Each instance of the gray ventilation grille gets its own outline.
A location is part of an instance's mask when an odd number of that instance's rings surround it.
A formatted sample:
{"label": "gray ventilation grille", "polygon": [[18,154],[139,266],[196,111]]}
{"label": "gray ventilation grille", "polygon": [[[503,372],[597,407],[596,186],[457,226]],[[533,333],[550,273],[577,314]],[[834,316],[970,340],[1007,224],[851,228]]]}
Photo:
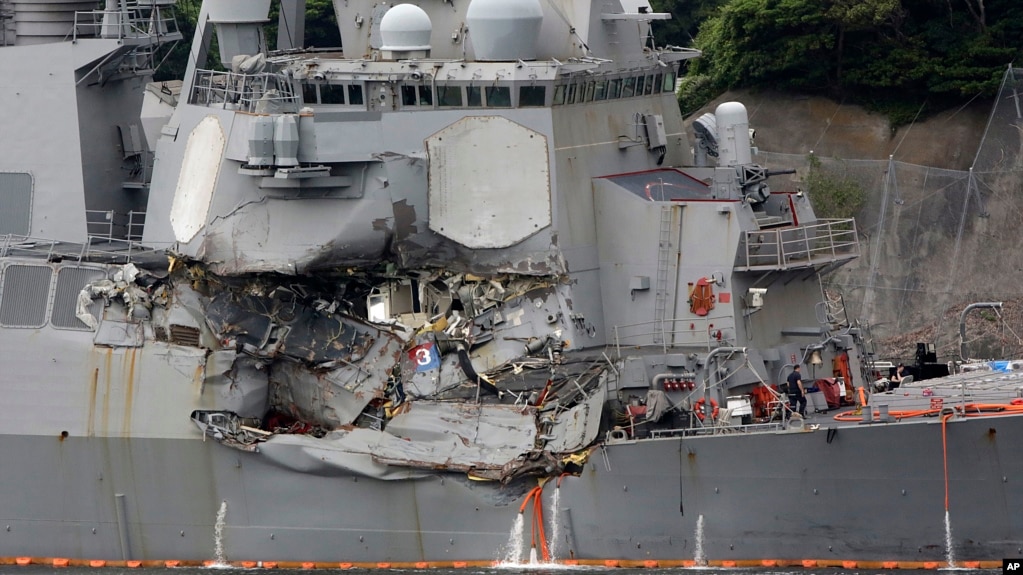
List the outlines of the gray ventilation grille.
{"label": "gray ventilation grille", "polygon": [[[88,283],[105,277],[105,273],[99,269],[83,267],[62,267],[58,272],[53,305],[50,318],[51,325],[55,328],[64,329],[91,330],[90,328],[77,317],[76,313],[78,296],[81,291]],[[89,309],[94,317],[98,319],[103,305],[103,298],[98,298],[92,302]]]}
{"label": "gray ventilation grille", "polygon": [[200,347],[200,333],[199,329],[193,327],[174,324],[170,325],[170,341],[175,344],[184,345],[195,347]]}
{"label": "gray ventilation grille", "polygon": [[31,223],[32,189],[33,185],[32,176],[26,173],[0,172],[0,235],[11,235],[30,236]]}
{"label": "gray ventilation grille", "polygon": [[2,283],[0,289],[0,325],[7,327],[38,328],[46,324],[46,315],[52,269],[46,266],[10,265],[4,269]]}

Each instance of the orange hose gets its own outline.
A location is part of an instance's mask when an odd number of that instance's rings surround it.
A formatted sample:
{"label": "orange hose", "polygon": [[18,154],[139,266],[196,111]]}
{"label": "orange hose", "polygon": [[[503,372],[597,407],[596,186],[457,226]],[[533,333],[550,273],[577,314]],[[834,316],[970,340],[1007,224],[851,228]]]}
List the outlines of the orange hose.
{"label": "orange hose", "polygon": [[530,490],[520,508],[519,513],[524,513],[525,509],[532,503],[533,507],[533,514],[531,520],[531,547],[536,549],[538,536],[540,541],[540,549],[544,562],[550,562],[551,556],[547,542],[543,524],[542,503],[542,497],[543,485],[534,487]]}
{"label": "orange hose", "polygon": [[550,562],[551,557],[547,542],[543,523],[542,502],[542,487],[538,487],[535,492],[534,511],[535,521],[539,534],[541,553],[544,562]]}
{"label": "orange hose", "polygon": [[533,487],[527,495],[523,503],[520,507],[519,513],[524,513],[525,509],[529,504],[534,496],[535,492],[540,487]]}
{"label": "orange hose", "polygon": [[[961,415],[968,417],[979,417],[1012,414],[1023,414],[1023,405],[969,403],[963,406],[960,410],[959,406],[946,406],[961,411]],[[891,411],[890,415],[898,419],[940,414],[941,409],[924,409],[920,410]],[[835,421],[861,421],[862,417],[851,412],[844,412],[834,416]]]}

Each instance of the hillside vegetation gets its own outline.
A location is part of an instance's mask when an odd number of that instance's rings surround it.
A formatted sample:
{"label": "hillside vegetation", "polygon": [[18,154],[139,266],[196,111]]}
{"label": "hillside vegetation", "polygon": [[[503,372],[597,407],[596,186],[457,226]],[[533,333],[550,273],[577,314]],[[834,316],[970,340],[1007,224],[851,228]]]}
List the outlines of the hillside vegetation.
{"label": "hillside vegetation", "polygon": [[979,98],[993,98],[1006,66],[1020,59],[1023,49],[1023,3],[1017,0],[652,0],[659,11],[671,11],[675,17],[656,31],[658,43],[694,47],[703,51],[703,57],[692,62],[686,74],[680,101],[685,113],[693,111],[725,91],[737,89],[768,89],[827,97],[884,112],[897,125]]}

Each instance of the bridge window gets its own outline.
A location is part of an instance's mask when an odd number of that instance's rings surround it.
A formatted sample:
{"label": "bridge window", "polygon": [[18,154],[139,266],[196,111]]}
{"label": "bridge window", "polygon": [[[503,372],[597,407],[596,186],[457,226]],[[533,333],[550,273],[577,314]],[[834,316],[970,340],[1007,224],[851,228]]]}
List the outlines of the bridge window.
{"label": "bridge window", "polygon": [[562,105],[565,103],[566,87],[565,85],[559,85],[555,87],[553,99],[553,105]]}
{"label": "bridge window", "polygon": [[467,105],[471,107],[479,107],[483,105],[482,98],[482,89],[478,86],[469,86],[467,89]]}
{"label": "bridge window", "polygon": [[570,84],[567,88],[566,104],[574,104],[576,100],[576,96],[577,88],[576,84]]}
{"label": "bridge window", "polygon": [[608,99],[619,99],[622,95],[622,79],[614,79],[610,81],[610,85],[608,95]]}
{"label": "bridge window", "polygon": [[462,90],[461,86],[446,86],[442,85],[437,87],[437,96],[438,106],[445,107],[459,107],[463,106]]}
{"label": "bridge window", "polygon": [[521,86],[519,92],[519,107],[539,107],[545,105],[546,95],[546,86]]}
{"label": "bridge window", "polygon": [[632,97],[635,93],[636,78],[626,78],[623,80],[621,97],[624,98]]}
{"label": "bridge window", "polygon": [[431,87],[426,85],[418,86],[419,100],[419,104],[422,106],[433,106],[433,93]]}
{"label": "bridge window", "polygon": [[511,107],[511,101],[510,88],[505,86],[486,87],[486,103],[488,107]]}
{"label": "bridge window", "polygon": [[416,93],[416,86],[408,85],[403,85],[401,88],[401,102],[403,106],[414,106],[417,104]]}
{"label": "bridge window", "polygon": [[[345,86],[324,84],[319,86],[320,90],[320,104],[345,104]],[[358,87],[361,94],[361,86]]]}
{"label": "bridge window", "polygon": [[591,81],[585,84],[585,88],[584,101],[589,102],[593,100],[595,83]]}
{"label": "bridge window", "polygon": [[674,92],[675,88],[675,81],[674,72],[670,71],[665,74],[664,80],[662,86],[662,90],[666,92]]}
{"label": "bridge window", "polygon": [[304,104],[318,104],[317,84],[305,83],[302,86],[302,96]]}
{"label": "bridge window", "polygon": [[[364,105],[362,85],[352,84],[348,86],[348,100],[351,105]],[[322,98],[322,91],[321,96]]]}

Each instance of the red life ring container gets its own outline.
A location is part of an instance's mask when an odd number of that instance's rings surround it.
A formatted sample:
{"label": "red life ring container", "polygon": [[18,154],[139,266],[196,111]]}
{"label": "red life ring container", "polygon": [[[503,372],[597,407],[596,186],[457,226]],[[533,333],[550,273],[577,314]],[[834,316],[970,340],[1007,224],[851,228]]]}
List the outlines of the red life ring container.
{"label": "red life ring container", "polygon": [[[693,404],[693,409],[698,419],[702,421],[705,419],[704,408],[705,402],[705,398],[701,398]],[[710,402],[712,407],[712,419],[717,420],[719,413],[719,407],[717,401],[711,398]]]}

